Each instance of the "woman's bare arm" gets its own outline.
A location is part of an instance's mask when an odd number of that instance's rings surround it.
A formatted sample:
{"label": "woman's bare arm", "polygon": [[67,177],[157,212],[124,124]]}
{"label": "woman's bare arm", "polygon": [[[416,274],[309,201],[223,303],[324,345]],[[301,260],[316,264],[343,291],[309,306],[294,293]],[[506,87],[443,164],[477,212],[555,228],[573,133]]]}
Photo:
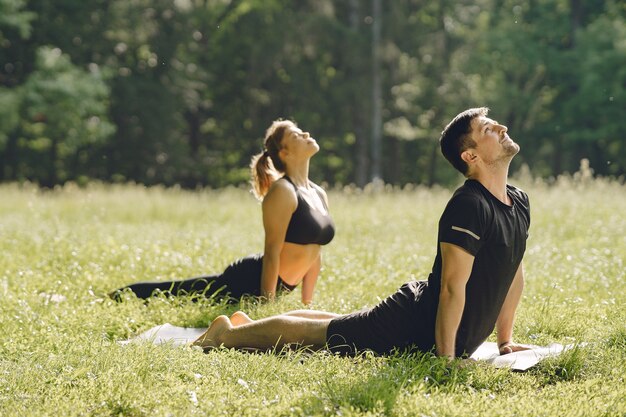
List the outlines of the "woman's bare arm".
{"label": "woman's bare arm", "polygon": [[285,181],[279,181],[274,183],[263,200],[262,208],[263,214],[263,222],[265,233],[265,239],[263,263],[263,267],[261,281],[261,295],[269,300],[274,299],[278,279],[280,263],[280,256],[285,240],[286,233],[291,217],[297,206],[297,197],[292,187]]}

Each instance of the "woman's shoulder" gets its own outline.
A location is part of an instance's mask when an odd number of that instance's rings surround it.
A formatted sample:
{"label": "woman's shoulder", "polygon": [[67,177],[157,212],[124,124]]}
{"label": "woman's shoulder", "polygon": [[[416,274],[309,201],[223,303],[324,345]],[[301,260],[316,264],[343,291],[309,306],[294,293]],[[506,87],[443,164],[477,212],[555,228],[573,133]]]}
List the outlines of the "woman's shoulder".
{"label": "woman's shoulder", "polygon": [[297,204],[297,195],[293,185],[285,177],[281,177],[272,183],[264,199],[264,203],[274,203],[289,202]]}
{"label": "woman's shoulder", "polygon": [[284,190],[289,190],[294,192],[295,194],[295,187],[288,177],[284,176],[277,179],[271,184],[270,189],[271,190],[275,189]]}

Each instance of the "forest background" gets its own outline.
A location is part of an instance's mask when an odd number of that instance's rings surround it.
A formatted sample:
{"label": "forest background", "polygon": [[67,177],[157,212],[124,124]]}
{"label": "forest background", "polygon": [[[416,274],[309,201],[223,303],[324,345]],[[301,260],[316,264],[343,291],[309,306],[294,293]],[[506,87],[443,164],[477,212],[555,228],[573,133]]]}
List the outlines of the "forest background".
{"label": "forest background", "polygon": [[513,164],[514,172],[527,165],[537,177],[553,178],[562,173],[578,171],[581,159],[587,159],[596,175],[620,177],[626,173],[626,145],[622,136],[626,128],[626,3],[615,0],[393,0],[89,0],[0,0],[0,181],[31,181],[44,186],[95,181],[214,187],[245,183],[251,155],[261,150],[261,138],[272,119],[291,118],[317,138],[323,151],[313,161],[312,178],[334,185],[355,184],[360,187],[378,178],[389,184],[452,184],[459,179],[438,153],[437,139],[446,122],[465,107],[490,106],[493,117],[505,125],[524,150]]}

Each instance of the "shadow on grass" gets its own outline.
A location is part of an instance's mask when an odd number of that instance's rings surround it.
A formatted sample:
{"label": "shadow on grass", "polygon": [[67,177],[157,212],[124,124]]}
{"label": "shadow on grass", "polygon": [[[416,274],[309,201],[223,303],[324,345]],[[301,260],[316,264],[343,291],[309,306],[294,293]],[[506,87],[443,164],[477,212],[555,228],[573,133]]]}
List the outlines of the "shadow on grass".
{"label": "shadow on grass", "polygon": [[415,391],[423,391],[427,393],[434,391],[453,392],[460,386],[467,383],[469,369],[459,361],[449,362],[445,359],[436,357],[429,353],[399,353],[383,358],[378,358],[369,353],[364,353],[352,359],[358,364],[365,366],[370,365],[370,372],[366,379],[356,381],[352,379],[347,380],[333,378],[331,374],[327,375],[321,387],[320,396],[305,398],[299,406],[304,410],[314,412],[319,411],[320,407],[327,413],[334,413],[342,410],[346,410],[385,415],[393,415],[393,409],[400,395],[409,394]]}
{"label": "shadow on grass", "polygon": [[142,417],[150,415],[149,411],[144,410],[137,406],[131,401],[123,398],[118,398],[114,400],[108,400],[102,404],[101,409],[97,411],[102,411],[104,415],[117,416]]}
{"label": "shadow on grass", "polygon": [[617,330],[610,334],[608,338],[606,343],[609,348],[615,348],[619,349],[626,350],[626,327]]}
{"label": "shadow on grass", "polygon": [[577,344],[555,358],[548,358],[540,362],[536,367],[531,369],[529,373],[541,381],[543,385],[552,385],[561,382],[572,381],[583,376],[585,367],[588,362],[588,351],[583,345]]}

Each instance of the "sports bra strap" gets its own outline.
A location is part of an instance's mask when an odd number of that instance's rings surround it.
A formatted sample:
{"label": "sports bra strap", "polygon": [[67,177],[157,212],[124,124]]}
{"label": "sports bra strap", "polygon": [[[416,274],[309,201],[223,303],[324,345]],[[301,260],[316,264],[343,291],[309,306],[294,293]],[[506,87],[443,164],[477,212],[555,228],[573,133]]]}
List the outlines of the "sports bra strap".
{"label": "sports bra strap", "polygon": [[295,191],[297,191],[297,187],[296,186],[290,178],[286,175],[285,174],[282,178],[286,179],[293,187]]}
{"label": "sports bra strap", "polygon": [[317,193],[320,198],[321,201],[324,207],[327,212],[329,211],[328,208],[326,201],[326,200],[323,195],[317,187],[313,187]]}
{"label": "sports bra strap", "polygon": [[[317,187],[314,186],[312,187],[318,195],[322,203],[322,204],[327,212],[329,211],[324,197]],[[292,180],[286,175],[285,175],[281,178],[285,178],[293,187],[297,194],[298,192],[298,188]],[[309,183],[313,183],[309,180],[308,181]]]}

